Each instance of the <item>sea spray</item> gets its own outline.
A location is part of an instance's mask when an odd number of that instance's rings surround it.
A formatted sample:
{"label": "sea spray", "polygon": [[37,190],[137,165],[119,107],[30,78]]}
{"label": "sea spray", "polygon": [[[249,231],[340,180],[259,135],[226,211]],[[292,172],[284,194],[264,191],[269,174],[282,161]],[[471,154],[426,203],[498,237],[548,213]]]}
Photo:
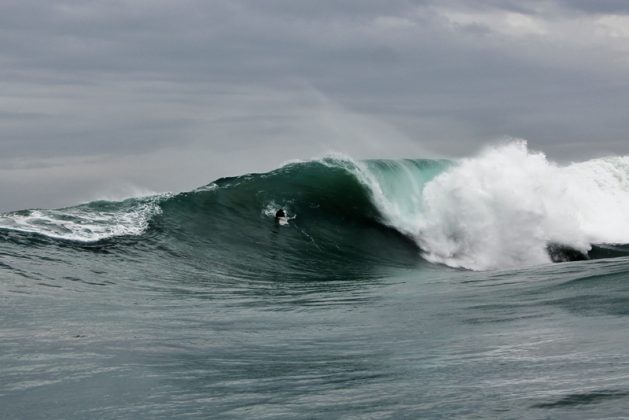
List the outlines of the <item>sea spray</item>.
{"label": "sea spray", "polygon": [[[593,160],[562,167],[548,160],[543,153],[529,151],[526,142],[518,141],[490,148],[476,158],[464,159],[429,182],[422,189],[408,190],[401,196],[390,196],[381,204],[381,187],[372,189],[374,200],[387,223],[414,238],[428,261],[477,270],[521,266],[551,262],[547,247],[552,244],[559,244],[586,254],[595,243],[629,243],[629,157],[619,157]],[[406,213],[398,212],[398,208],[406,208]],[[414,207],[404,205],[410,202]]]}

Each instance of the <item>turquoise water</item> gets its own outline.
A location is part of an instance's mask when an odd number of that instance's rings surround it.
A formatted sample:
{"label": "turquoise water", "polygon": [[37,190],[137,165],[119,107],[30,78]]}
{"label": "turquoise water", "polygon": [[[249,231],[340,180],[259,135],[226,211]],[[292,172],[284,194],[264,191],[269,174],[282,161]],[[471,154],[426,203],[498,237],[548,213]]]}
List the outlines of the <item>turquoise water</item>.
{"label": "turquoise water", "polygon": [[[500,155],[518,154],[508,147],[464,162],[418,160],[356,162],[343,158],[293,164],[269,173],[222,179],[192,192],[131,199],[121,202],[96,202],[60,210],[26,210],[0,216],[0,418],[170,418],[586,418],[624,416],[629,405],[629,337],[629,249],[623,244],[625,191],[601,174],[601,168],[612,168],[628,180],[621,157],[565,167],[546,162],[564,184],[549,195],[528,176],[513,174],[513,165],[505,165],[519,194],[536,192],[531,199],[512,200],[511,190],[500,187],[506,177],[488,176],[480,168],[501,168],[488,162]],[[594,207],[574,207],[577,230],[551,224],[564,213],[563,200],[577,206],[584,189],[571,189],[571,179],[595,166],[599,191],[584,191],[606,202],[607,217],[599,221]],[[280,206],[296,217],[285,226],[275,224],[272,213]],[[477,248],[489,242],[474,240],[478,228],[469,221],[482,222],[485,235],[501,245]],[[524,151],[522,166],[540,172],[540,157]],[[457,173],[461,173],[475,192],[459,189]],[[509,238],[529,247],[516,254]],[[510,224],[519,235],[495,234]],[[566,192],[561,203],[554,203],[560,190]],[[528,212],[541,202],[545,210]],[[542,172],[539,182],[549,182]]]}

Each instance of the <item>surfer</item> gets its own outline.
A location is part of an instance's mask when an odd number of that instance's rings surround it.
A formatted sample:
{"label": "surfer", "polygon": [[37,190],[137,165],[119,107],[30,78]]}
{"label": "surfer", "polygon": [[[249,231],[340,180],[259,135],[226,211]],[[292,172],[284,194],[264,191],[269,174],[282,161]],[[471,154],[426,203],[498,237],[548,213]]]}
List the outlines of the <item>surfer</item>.
{"label": "surfer", "polygon": [[289,224],[289,220],[293,220],[297,217],[294,214],[293,216],[289,217],[284,209],[280,208],[275,214],[275,222],[280,225],[287,225]]}

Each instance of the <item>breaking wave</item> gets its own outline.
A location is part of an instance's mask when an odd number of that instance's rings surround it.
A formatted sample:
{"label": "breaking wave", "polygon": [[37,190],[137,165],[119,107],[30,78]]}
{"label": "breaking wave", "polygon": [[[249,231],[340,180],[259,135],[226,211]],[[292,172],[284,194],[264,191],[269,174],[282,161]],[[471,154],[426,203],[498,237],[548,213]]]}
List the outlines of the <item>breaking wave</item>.
{"label": "breaking wave", "polygon": [[[421,259],[454,267],[479,270],[526,266],[560,260],[628,254],[623,244],[629,244],[629,157],[610,157],[563,165],[550,161],[543,153],[529,151],[525,141],[516,141],[487,149],[478,156],[455,161],[410,159],[356,161],[343,156],[289,164],[270,172],[221,179],[191,192],[131,199],[118,202],[99,201],[58,210],[26,210],[0,215],[0,230],[47,236],[51,238],[88,243],[125,236],[135,236],[141,241],[146,232],[154,232],[165,241],[172,240],[185,243],[195,250],[211,249],[215,258],[239,253],[260,254],[279,247],[293,261],[316,257],[321,261],[328,259],[356,259],[398,264]],[[296,217],[286,226],[279,227],[273,224],[273,214],[280,206]],[[278,240],[278,231],[284,239]]]}

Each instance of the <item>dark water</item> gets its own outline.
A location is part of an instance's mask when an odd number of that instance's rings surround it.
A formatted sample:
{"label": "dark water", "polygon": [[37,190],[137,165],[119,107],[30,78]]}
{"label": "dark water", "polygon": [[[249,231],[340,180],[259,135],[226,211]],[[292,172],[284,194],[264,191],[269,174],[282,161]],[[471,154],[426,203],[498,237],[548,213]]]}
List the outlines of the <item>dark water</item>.
{"label": "dark water", "polygon": [[[588,259],[553,264],[549,262],[475,271],[428,262],[421,241],[385,222],[383,209],[347,162],[298,164],[267,174],[224,179],[194,192],[114,203],[100,202],[54,211],[26,211],[4,215],[0,232],[0,418],[9,418],[478,418],[594,418],[626,416],[629,405],[629,259],[626,245],[598,245],[586,255],[563,253]],[[387,178],[409,172],[420,190],[452,164],[432,161],[369,162],[387,197],[392,188],[412,188],[401,180],[387,190]],[[276,225],[271,214],[280,205],[297,217],[284,226]],[[562,244],[561,250],[575,250],[574,244]]]}

